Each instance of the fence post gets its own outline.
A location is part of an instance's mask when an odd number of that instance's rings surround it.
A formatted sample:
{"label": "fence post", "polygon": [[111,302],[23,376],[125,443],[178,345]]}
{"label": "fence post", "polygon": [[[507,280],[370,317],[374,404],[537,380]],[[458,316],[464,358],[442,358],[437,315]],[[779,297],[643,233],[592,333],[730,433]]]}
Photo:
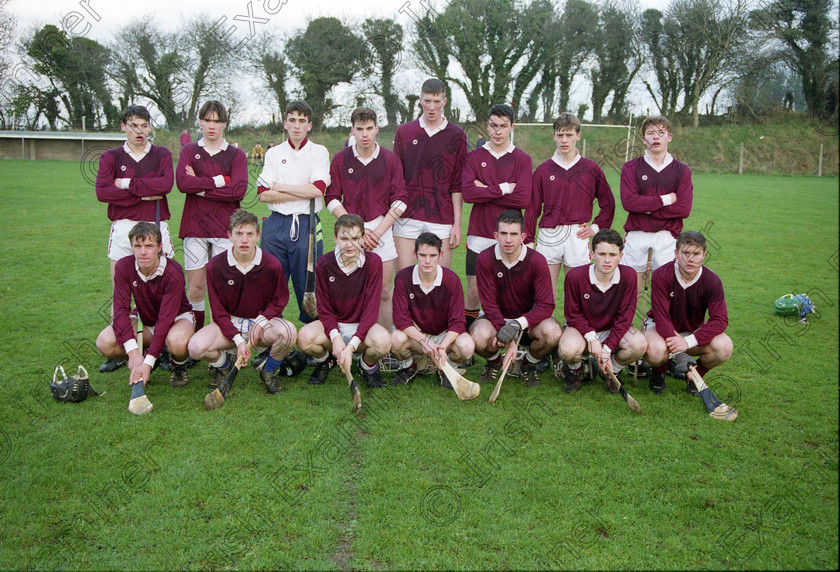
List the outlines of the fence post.
{"label": "fence post", "polygon": [[586,139],[583,139],[582,144],[582,148],[581,155],[582,157],[586,157]]}
{"label": "fence post", "polygon": [[818,177],[822,177],[823,167],[823,145],[824,144],[820,143],[819,153],[818,172]]}
{"label": "fence post", "polygon": [[744,145],[743,141],[740,145],[740,149],[739,170],[739,175],[743,175],[744,161]]}

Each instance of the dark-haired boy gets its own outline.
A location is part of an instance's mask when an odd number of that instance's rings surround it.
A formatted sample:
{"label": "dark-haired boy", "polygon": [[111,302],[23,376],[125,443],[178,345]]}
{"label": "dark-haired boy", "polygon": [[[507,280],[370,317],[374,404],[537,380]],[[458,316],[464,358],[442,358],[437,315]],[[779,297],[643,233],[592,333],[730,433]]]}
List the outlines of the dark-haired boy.
{"label": "dark-haired boy", "polygon": [[[439,265],[442,243],[441,239],[432,233],[424,232],[415,240],[415,256],[418,262],[415,266],[403,269],[397,273],[394,286],[394,308],[393,312],[395,329],[391,335],[392,353],[403,362],[391,384],[396,385],[407,384],[419,374],[413,357],[426,354],[436,362],[448,358],[458,364],[470,359],[474,351],[474,340],[466,331],[463,288],[459,277],[452,271]],[[439,375],[441,386],[451,389],[451,385],[443,375]]]}
{"label": "dark-haired boy", "polygon": [[[166,343],[173,365],[170,377],[170,386],[179,387],[188,384],[188,375],[185,363],[188,357],[188,343],[194,332],[195,319],[186,296],[183,270],[174,259],[166,257],[162,252],[161,231],[154,223],[140,222],[135,225],[128,234],[133,254],[118,261],[115,266],[112,324],[103,329],[96,341],[97,349],[110,359],[128,360],[130,373],[129,384],[148,383],[150,375]],[[144,327],[143,338],[148,349],[144,357],[142,348],[138,346],[135,336],[135,329],[131,315],[132,298]]]}
{"label": "dark-haired boy", "polygon": [[392,324],[392,292],[391,285],[397,253],[395,248],[392,227],[406,208],[407,196],[400,159],[395,153],[381,147],[376,140],[378,129],[376,112],[368,108],[360,107],[351,112],[351,120],[354,143],[336,154],[333,158],[330,168],[330,184],[325,195],[326,208],[337,218],[348,213],[360,215],[365,222],[366,231],[362,240],[362,248],[368,252],[374,252],[381,258],[383,266],[383,280],[378,323],[389,331]]}
{"label": "dark-haired boy", "polygon": [[[564,313],[567,326],[559,343],[559,353],[562,360],[567,365],[564,389],[567,393],[576,391],[580,388],[582,360],[589,355],[595,357],[600,369],[607,375],[609,367],[618,377],[623,367],[645,355],[646,343],[644,335],[632,326],[636,303],[637,286],[635,273],[631,267],[620,264],[624,243],[619,233],[609,229],[602,229],[592,238],[593,264],[570,269],[565,275],[564,300]],[[617,392],[618,388],[609,383],[611,390]]]}
{"label": "dark-haired boy", "polygon": [[337,364],[349,370],[354,352],[361,352],[360,367],[368,387],[376,388],[386,386],[380,374],[378,361],[388,353],[391,345],[389,332],[377,323],[382,283],[382,261],[376,253],[363,251],[362,243],[365,231],[363,218],[355,214],[344,214],[334,224],[335,250],[320,257],[316,267],[316,296],[318,319],[302,327],[298,335],[298,349],[315,359],[316,366],[309,380],[311,385],[324,383],[331,369]]}
{"label": "dark-haired boy", "polygon": [[[581,125],[579,119],[571,113],[561,113],[553,125],[553,137],[557,150],[550,159],[539,165],[534,173],[532,194],[530,204],[525,214],[525,230],[527,243],[536,242],[536,250],[546,257],[551,274],[552,291],[556,292],[561,263],[568,270],[575,267],[590,264],[589,239],[601,229],[609,229],[614,218],[615,202],[611,189],[601,168],[596,162],[581,156],[576,147],[581,135]],[[597,199],[599,207],[599,214],[592,220],[593,204]],[[535,235],[539,218],[539,236]]]}
{"label": "dark-haired boy", "polygon": [[465,161],[462,177],[462,193],[464,202],[474,203],[470,216],[467,236],[466,269],[467,285],[466,304],[467,327],[471,326],[479,314],[480,303],[476,281],[476,260],[480,252],[496,245],[495,234],[498,216],[506,209],[523,209],[528,206],[531,194],[532,162],[530,155],[512,145],[511,137],[514,127],[514,110],[506,104],[496,104],[490,109],[487,126],[489,139],[484,145],[470,152]]}
{"label": "dark-haired boy", "polygon": [[[683,352],[698,357],[697,371],[702,377],[711,369],[722,364],[730,358],[733,350],[732,340],[724,333],[728,324],[728,314],[721,279],[713,272],[702,265],[707,255],[705,238],[700,232],[686,231],[680,234],[676,242],[675,261],[673,265],[667,264],[654,271],[651,283],[652,292],[651,299],[652,307],[645,322],[645,336],[648,346],[645,358],[654,369],[648,387],[657,394],[665,389],[665,375],[669,355]],[[692,382],[686,381],[691,388]]]}
{"label": "dark-haired boy", "polygon": [[[153,222],[160,227],[162,251],[169,259],[175,256],[167,221],[171,218],[166,195],[171,191],[174,179],[171,154],[166,147],[153,145],[150,140],[152,126],[150,113],[145,106],[129,105],[122,114],[120,126],[126,136],[126,142],[120,147],[105,151],[100,158],[95,187],[97,199],[108,204],[107,217],[112,221],[108,245],[112,285],[117,261],[133,253],[128,234],[138,221]],[[123,360],[109,359],[100,366],[100,372],[112,372],[125,364]]]}
{"label": "dark-haired boy", "polygon": [[496,235],[497,245],[479,254],[476,263],[476,276],[479,294],[484,314],[470,327],[470,333],[475,341],[475,352],[488,360],[480,379],[481,383],[494,382],[503,363],[499,348],[507,347],[509,353],[518,351],[516,342],[519,332],[523,333],[521,344],[529,346],[522,361],[521,373],[526,386],[531,387],[540,385],[535,365],[553,352],[561,338],[562,329],[553,316],[555,305],[547,263],[542,255],[523,244],[524,221],[521,212],[507,209],[498,216]]}
{"label": "dark-haired boy", "polygon": [[230,249],[231,243],[228,237],[228,227],[231,216],[240,206],[247,190],[248,179],[247,158],[242,150],[229,144],[224,137],[224,130],[228,120],[227,110],[220,101],[211,100],[204,103],[198,112],[202,136],[197,142],[185,145],[181,150],[175,176],[178,189],[186,195],[181,220],[179,237],[183,239],[188,296],[197,320],[198,329],[205,324],[206,266],[210,258]]}
{"label": "dark-haired boy", "polygon": [[[303,309],[302,303],[306,282],[309,231],[310,227],[310,208],[314,208],[314,224],[318,224],[320,220],[317,214],[324,206],[323,194],[330,183],[329,169],[330,165],[329,154],[325,146],[312,143],[307,136],[312,128],[312,109],[306,102],[298,100],[288,103],[285,112],[284,127],[288,134],[288,140],[266,151],[264,167],[258,179],[259,201],[266,203],[272,213],[264,222],[261,246],[281,262],[285,275],[291,278],[299,309],[299,318],[302,323],[314,321]],[[322,240],[318,240],[316,245],[317,255],[321,255],[323,248]]]}
{"label": "dark-haired boy", "polygon": [[247,363],[251,355],[251,348],[269,348],[269,355],[261,365],[260,377],[271,395],[282,391],[277,372],[286,356],[293,348],[296,337],[295,327],[281,317],[289,298],[288,283],[278,260],[257,246],[260,234],[258,217],[240,208],[230,218],[228,236],[232,244],[229,250],[213,257],[207,264],[207,278],[213,322],[197,332],[190,341],[189,350],[192,359],[209,361],[212,385],[217,385],[227,376],[234,362],[227,350],[236,349],[236,359],[241,358]]}
{"label": "dark-haired boy", "polygon": [[397,252],[397,270],[413,265],[414,242],[421,232],[431,231],[444,241],[440,265],[451,268],[452,250],[460,245],[462,205],[461,184],[463,164],[467,153],[467,142],[465,133],[460,127],[448,122],[443,113],[447,100],[445,83],[438,79],[427,79],[421,87],[420,102],[423,112],[419,119],[399,126],[396,130],[393,149],[401,159],[408,198],[407,207],[401,218],[394,225],[394,233]]}

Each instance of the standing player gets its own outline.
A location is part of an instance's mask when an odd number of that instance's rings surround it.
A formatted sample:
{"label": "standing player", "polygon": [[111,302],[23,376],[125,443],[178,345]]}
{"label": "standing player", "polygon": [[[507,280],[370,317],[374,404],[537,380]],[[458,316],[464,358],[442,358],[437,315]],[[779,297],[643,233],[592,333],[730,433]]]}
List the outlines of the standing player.
{"label": "standing player", "polygon": [[[170,353],[173,367],[170,376],[170,385],[176,388],[188,384],[188,374],[185,364],[188,357],[188,343],[194,332],[195,319],[186,296],[183,270],[176,261],[163,255],[160,229],[153,223],[139,222],[129,231],[128,237],[134,254],[116,262],[113,295],[113,322],[98,335],[96,346],[106,357],[123,360],[128,359],[130,374],[129,383],[133,385],[141,380],[145,385],[166,343]],[[143,339],[149,341],[145,359],[135,337],[135,329],[131,315],[132,297],[144,327]]]}
{"label": "standing player", "polygon": [[463,163],[467,153],[467,141],[464,131],[459,127],[448,122],[442,113],[447,101],[445,84],[437,79],[429,79],[424,82],[421,88],[420,101],[423,111],[420,118],[400,126],[396,129],[393,150],[401,159],[408,196],[408,205],[402,217],[395,223],[394,228],[398,270],[413,265],[414,242],[421,232],[431,231],[443,240],[441,266],[451,267],[452,250],[460,245],[462,204],[461,185]]}
{"label": "standing player", "polygon": [[495,238],[496,222],[502,211],[509,209],[523,209],[528,206],[531,194],[532,172],[532,161],[529,155],[514,146],[510,139],[514,128],[514,110],[506,104],[496,104],[490,109],[488,123],[489,141],[469,153],[464,164],[462,179],[463,201],[474,204],[470,215],[467,240],[466,267],[467,284],[466,305],[467,327],[471,326],[479,314],[480,303],[476,281],[476,260],[479,253],[498,244]]}
{"label": "standing player", "polygon": [[[154,222],[161,230],[161,243],[164,254],[171,259],[175,255],[167,222],[170,217],[166,195],[172,190],[173,174],[171,153],[166,147],[153,145],[150,141],[151,127],[150,112],[143,106],[129,105],[122,114],[120,126],[126,135],[126,142],[120,147],[104,152],[100,159],[95,188],[98,201],[108,203],[107,216],[112,221],[108,247],[112,284],[114,279],[116,262],[133,254],[128,234],[137,222]],[[100,372],[111,372],[124,365],[125,361],[110,358],[100,366]]]}
{"label": "standing player", "polygon": [[225,378],[234,363],[227,350],[236,349],[236,358],[250,359],[252,348],[269,348],[269,355],[261,366],[260,377],[266,385],[268,393],[273,394],[283,391],[278,379],[277,371],[286,355],[292,350],[296,337],[295,327],[281,317],[289,298],[288,284],[279,262],[271,255],[256,247],[260,235],[258,217],[240,208],[231,215],[228,234],[232,244],[229,250],[213,257],[207,264],[207,271],[210,305],[214,322],[197,332],[190,341],[189,352],[193,359],[209,361],[212,384],[216,386]]}
{"label": "standing player", "polygon": [[637,290],[641,291],[642,275],[647,268],[648,252],[651,248],[651,269],[655,270],[673,259],[676,240],[683,227],[683,220],[689,217],[693,199],[693,186],[689,167],[673,158],[668,151],[668,146],[672,139],[671,126],[667,118],[660,116],[652,116],[645,119],[641,128],[644,144],[648,148],[644,156],[626,162],[622,168],[620,182],[621,205],[629,213],[624,227],[626,243],[624,262],[635,270],[638,276]]}
{"label": "standing player", "polygon": [[302,327],[298,336],[298,346],[301,351],[314,358],[317,364],[309,380],[311,385],[324,383],[331,369],[337,364],[348,369],[352,366],[353,353],[361,353],[360,366],[368,387],[377,388],[386,385],[380,375],[378,361],[389,352],[391,344],[389,332],[376,323],[382,284],[382,262],[376,253],[363,251],[362,243],[365,232],[363,219],[358,215],[346,214],[339,217],[334,226],[336,249],[318,259],[316,270],[316,295],[318,319]]}
{"label": "standing player", "polygon": [[[536,238],[536,250],[546,257],[551,275],[552,291],[556,293],[561,264],[565,265],[565,270],[590,263],[589,248],[589,239],[601,229],[609,229],[614,219],[615,202],[611,189],[601,168],[596,162],[581,156],[575,145],[581,136],[579,119],[571,113],[561,113],[553,125],[553,137],[557,150],[550,159],[539,165],[535,172],[530,204],[525,215],[525,227],[526,239],[530,244]],[[592,222],[593,202],[598,200],[599,212]],[[536,236],[537,222],[541,214],[539,235]]]}
{"label": "standing player", "polygon": [[[567,326],[560,341],[558,353],[567,366],[564,389],[567,393],[576,391],[580,388],[582,359],[590,355],[595,357],[601,370],[607,375],[610,367],[617,377],[625,365],[639,359],[646,351],[646,341],[642,333],[632,327],[636,304],[637,285],[635,273],[631,267],[619,264],[624,244],[619,232],[608,229],[601,229],[592,240],[594,264],[572,268],[565,274],[564,313]],[[618,393],[618,388],[610,385],[611,390]]]}
{"label": "standing player", "polygon": [[[691,356],[699,356],[698,372],[702,377],[711,369],[724,363],[730,358],[733,350],[733,342],[724,332],[728,324],[728,316],[722,283],[719,277],[709,269],[702,266],[706,256],[706,239],[701,233],[693,231],[681,232],[677,240],[674,265],[665,265],[654,271],[652,279],[652,308],[645,323],[645,335],[648,345],[646,360],[654,368],[648,386],[656,393],[662,393],[665,387],[664,373],[667,369],[668,355],[684,352]],[[686,381],[689,389],[693,386],[691,381]]]}
{"label": "standing player", "polygon": [[[311,206],[317,214],[324,206],[323,194],[330,183],[329,170],[330,166],[329,155],[326,147],[310,142],[307,137],[312,128],[312,109],[305,101],[292,101],[286,106],[284,126],[290,138],[266,152],[264,169],[258,179],[259,200],[267,204],[272,213],[264,223],[261,247],[280,261],[286,276],[291,278],[299,309],[299,320],[306,324],[313,320],[303,309],[302,303],[305,286]],[[323,245],[321,239],[317,243],[317,256],[322,253]],[[320,221],[316,213],[315,224]]]}
{"label": "standing player", "polygon": [[393,238],[392,227],[406,208],[407,197],[401,164],[398,156],[377,144],[376,137],[379,131],[376,113],[371,109],[360,107],[351,112],[352,133],[356,141],[335,155],[330,166],[330,184],[325,196],[327,208],[336,218],[349,213],[360,215],[364,221],[366,231],[362,239],[362,247],[365,251],[374,252],[381,258],[383,265],[381,302],[377,322],[389,331],[392,324],[392,296],[391,281],[397,256]]}
{"label": "standing player", "polygon": [[202,136],[196,143],[190,143],[182,148],[176,172],[176,182],[179,190],[186,194],[179,235],[183,240],[188,296],[197,320],[197,328],[202,328],[205,322],[205,295],[207,287],[205,268],[210,258],[231,249],[231,243],[228,237],[228,226],[232,213],[238,209],[247,189],[248,178],[247,157],[243,151],[229,144],[224,137],[224,130],[228,119],[226,109],[222,103],[212,100],[202,105],[199,114]]}
{"label": "standing player", "polygon": [[540,385],[535,365],[556,349],[562,333],[561,325],[552,317],[555,306],[554,296],[550,289],[550,276],[545,257],[524,245],[522,213],[515,210],[505,210],[498,216],[496,233],[497,245],[479,254],[476,263],[476,276],[481,305],[485,314],[471,326],[470,333],[475,341],[476,352],[488,360],[479,382],[483,383],[495,381],[503,361],[499,349],[508,345],[508,351],[517,351],[516,338],[523,331],[522,344],[529,347],[522,362],[521,373],[526,386],[531,387]]}
{"label": "standing player", "polygon": [[[435,362],[448,358],[458,364],[470,359],[474,351],[474,341],[466,331],[463,288],[459,277],[452,271],[439,265],[442,243],[441,239],[432,233],[424,232],[415,240],[415,253],[417,265],[403,269],[396,275],[394,289],[394,324],[396,328],[391,335],[392,353],[403,362],[391,384],[398,385],[409,383],[419,374],[413,356],[426,354]],[[438,369],[441,386],[452,389],[448,380]]]}

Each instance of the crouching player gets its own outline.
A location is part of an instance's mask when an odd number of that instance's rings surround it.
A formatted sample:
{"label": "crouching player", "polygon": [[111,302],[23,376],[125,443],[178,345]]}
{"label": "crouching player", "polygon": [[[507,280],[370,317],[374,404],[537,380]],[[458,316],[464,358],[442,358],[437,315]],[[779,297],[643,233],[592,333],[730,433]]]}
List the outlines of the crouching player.
{"label": "crouching player", "polygon": [[[188,356],[188,343],[194,332],[195,319],[185,292],[185,281],[183,269],[175,260],[164,255],[161,230],[153,222],[139,222],[127,233],[133,254],[120,259],[115,265],[113,299],[113,322],[100,333],[96,342],[97,347],[106,357],[121,360],[127,359],[130,372],[129,384],[147,383],[165,344],[168,348],[173,364],[169,384],[178,387],[188,384],[188,375],[185,363]],[[144,328],[143,339],[149,341],[145,359],[135,337],[135,328],[130,315],[132,296]]]}
{"label": "crouching player", "polygon": [[526,386],[531,387],[541,385],[536,370],[536,364],[555,350],[562,333],[560,325],[553,317],[555,305],[548,266],[544,256],[524,246],[524,218],[518,210],[506,210],[499,215],[495,234],[497,245],[480,253],[476,261],[476,276],[480,300],[484,315],[473,323],[470,333],[475,341],[476,353],[488,359],[479,383],[495,382],[502,363],[500,348],[507,346],[509,351],[517,351],[516,340],[522,331],[522,345],[529,346],[522,364],[522,376]]}
{"label": "crouching player", "polygon": [[[392,352],[402,363],[391,385],[407,384],[419,374],[413,357],[426,354],[436,363],[448,358],[457,364],[470,359],[474,351],[474,341],[466,331],[463,288],[459,277],[451,270],[439,265],[443,241],[433,233],[423,232],[415,241],[415,254],[417,265],[403,269],[395,277],[393,316],[395,328],[391,335]],[[442,388],[452,389],[451,385],[439,369],[438,374]]]}
{"label": "crouching player", "polygon": [[[637,300],[637,281],[634,269],[620,264],[624,243],[619,233],[613,230],[606,229],[598,231],[592,240],[594,264],[572,268],[566,273],[564,291],[564,313],[567,326],[560,341],[559,348],[560,357],[566,365],[564,390],[571,393],[580,389],[582,360],[590,355],[596,358],[599,368],[607,375],[610,367],[617,378],[623,367],[641,358],[647,348],[644,335],[632,326]],[[611,390],[617,393],[619,388],[608,382]]]}
{"label": "crouching player", "polygon": [[334,224],[335,250],[320,257],[316,269],[316,295],[318,319],[304,326],[298,334],[298,349],[314,358],[317,364],[308,382],[314,385],[324,383],[330,371],[336,364],[348,370],[352,365],[352,355],[357,352],[361,353],[360,367],[368,387],[375,388],[386,386],[380,375],[378,361],[390,351],[390,334],[378,322],[382,282],[382,260],[373,252],[365,252],[362,247],[365,231],[363,218],[355,214],[343,214]]}
{"label": "crouching player", "polygon": [[232,244],[230,249],[211,258],[207,265],[207,279],[213,323],[201,329],[190,341],[189,350],[192,359],[210,361],[211,386],[218,386],[233,366],[233,360],[228,350],[236,349],[236,359],[241,358],[247,363],[251,355],[251,348],[270,348],[269,355],[261,367],[260,375],[270,395],[283,391],[276,372],[295,344],[296,331],[293,325],[280,317],[289,299],[288,282],[277,259],[256,246],[260,236],[258,218],[253,214],[240,208],[231,215],[228,236]]}
{"label": "crouching player", "polygon": [[[719,277],[703,265],[706,255],[706,239],[701,233],[693,231],[681,232],[676,242],[675,263],[662,266],[652,274],[652,307],[645,322],[645,335],[648,345],[646,360],[654,368],[649,384],[650,390],[661,394],[665,387],[665,375],[669,354],[676,354],[678,371],[686,373],[693,360],[685,358],[685,354],[699,357],[697,371],[702,377],[711,369],[724,363],[730,358],[733,350],[733,342],[724,332],[728,324],[728,316],[722,283]],[[693,393],[693,383],[687,379],[687,389]]]}

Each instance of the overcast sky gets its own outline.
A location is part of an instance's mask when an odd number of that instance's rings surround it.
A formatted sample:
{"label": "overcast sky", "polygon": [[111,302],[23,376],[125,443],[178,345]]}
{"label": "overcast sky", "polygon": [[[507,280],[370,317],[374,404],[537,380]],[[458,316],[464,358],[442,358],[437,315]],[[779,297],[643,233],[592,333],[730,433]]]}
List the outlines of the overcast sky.
{"label": "overcast sky", "polygon": [[[228,29],[234,25],[233,37],[247,38],[252,32],[259,33],[269,30],[288,35],[304,28],[309,20],[322,16],[335,16],[347,23],[358,23],[368,17],[391,17],[408,29],[411,24],[410,10],[420,15],[427,0],[388,0],[138,0],[11,0],[8,10],[17,16],[19,34],[30,27],[52,24],[107,44],[111,42],[116,29],[148,14],[153,14],[162,26],[170,30],[177,29],[179,23],[201,13],[216,22],[224,18],[219,24],[220,29]],[[269,118],[269,113],[259,100],[266,94],[258,85],[244,87],[241,91],[238,118],[246,122],[266,122]],[[412,89],[417,81],[417,72],[403,65],[395,80],[395,86],[400,94]],[[570,105],[575,111],[578,104],[587,102],[590,90],[584,81],[578,81],[579,85],[573,87]],[[654,7],[665,8],[667,0],[638,0],[643,8]],[[469,110],[462,95],[456,94],[452,101],[467,114]],[[430,0],[433,7],[443,7],[447,0]],[[344,98],[338,93],[335,100],[352,99],[349,95]],[[349,100],[345,105],[349,108],[354,104]]]}

